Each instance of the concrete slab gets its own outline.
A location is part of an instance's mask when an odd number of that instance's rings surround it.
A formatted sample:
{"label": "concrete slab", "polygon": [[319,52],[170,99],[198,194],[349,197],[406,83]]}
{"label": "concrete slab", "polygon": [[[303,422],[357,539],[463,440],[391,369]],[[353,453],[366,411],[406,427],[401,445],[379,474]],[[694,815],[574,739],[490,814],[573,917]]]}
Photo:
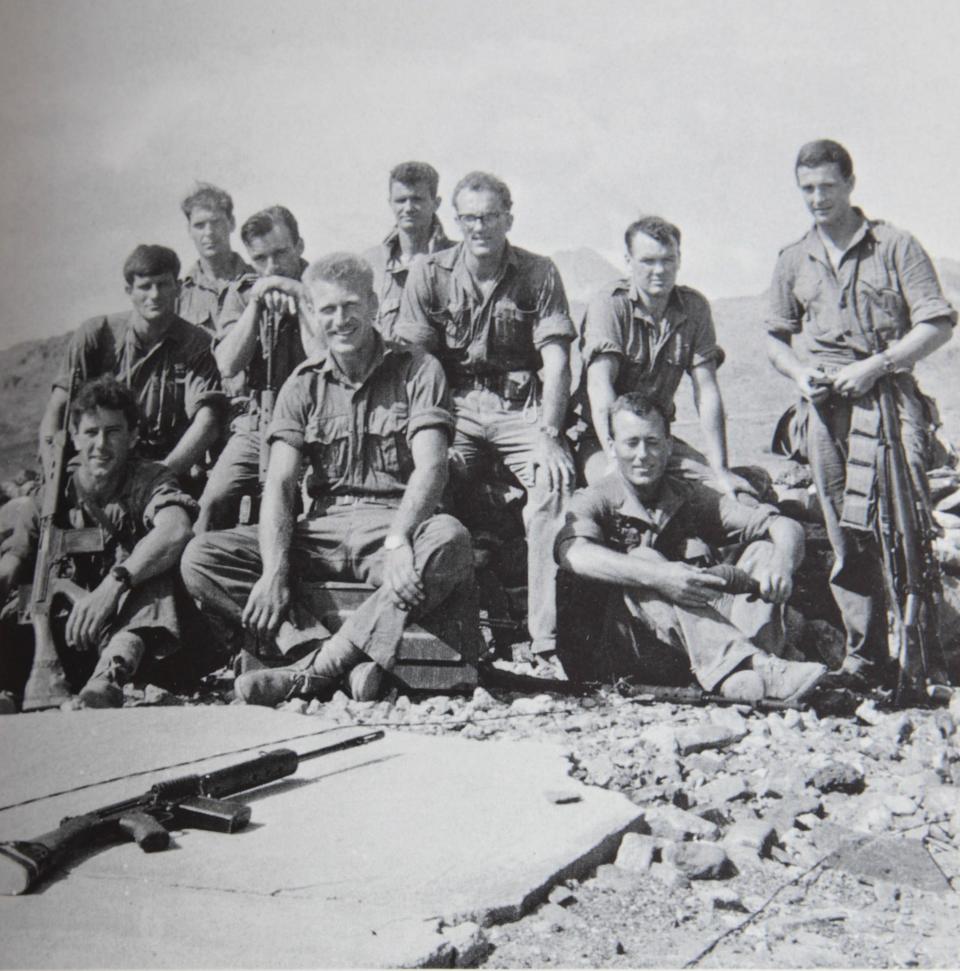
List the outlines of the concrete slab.
{"label": "concrete slab", "polygon": [[[482,924],[519,916],[560,880],[581,874],[612,857],[621,837],[642,815],[624,796],[571,781],[560,749],[531,742],[483,742],[396,732],[373,744],[304,763],[294,776],[247,794],[253,818],[246,830],[230,835],[191,830],[176,833],[171,850],[145,855],[133,844],[113,845],[73,862],[66,873],[29,896],[0,898],[0,967],[370,967],[444,965],[455,957],[441,927],[472,919]],[[303,752],[361,731],[325,726],[321,718],[240,706],[36,714],[4,717],[0,734],[0,840],[25,839],[55,827],[61,818],[141,793],[155,781],[235,763],[293,736],[324,732],[281,745]],[[556,803],[549,794],[574,787],[581,801]],[[250,753],[208,756],[251,745]],[[144,768],[158,771],[106,782]]]}

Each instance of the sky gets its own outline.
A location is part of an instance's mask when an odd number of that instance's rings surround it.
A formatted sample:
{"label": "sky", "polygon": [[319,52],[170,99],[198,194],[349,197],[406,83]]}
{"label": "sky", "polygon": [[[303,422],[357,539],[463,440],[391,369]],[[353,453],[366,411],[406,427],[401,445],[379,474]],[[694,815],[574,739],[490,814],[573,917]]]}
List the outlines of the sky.
{"label": "sky", "polygon": [[952,0],[672,0],[308,0],[0,0],[0,346],[71,330],[88,316],[127,308],[120,269],[128,252],[141,241],[174,247],[186,266],[195,258],[178,202],[195,179],[209,180],[231,191],[239,219],[276,202],[290,207],[300,222],[308,259],[333,250],[364,250],[388,231],[387,172],[407,158],[430,161],[441,172],[442,219],[454,231],[449,194],[458,177],[473,169],[491,170],[510,184],[514,198],[513,242],[543,254],[589,246],[622,266],[622,229],[641,212],[661,214],[683,229],[681,280],[714,298],[763,292],[779,248],[802,235],[809,224],[791,174],[796,149],[810,138],[833,137],[851,149],[857,170],[856,200],[869,213],[913,231],[933,256],[960,258],[958,184],[960,157],[960,5]]}

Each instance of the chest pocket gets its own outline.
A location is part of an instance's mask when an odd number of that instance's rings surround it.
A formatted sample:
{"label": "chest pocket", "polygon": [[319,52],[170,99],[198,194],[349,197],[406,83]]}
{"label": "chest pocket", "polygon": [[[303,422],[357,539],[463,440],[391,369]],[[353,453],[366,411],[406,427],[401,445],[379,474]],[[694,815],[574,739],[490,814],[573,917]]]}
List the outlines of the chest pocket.
{"label": "chest pocket", "polygon": [[321,481],[330,483],[338,481],[347,473],[347,466],[351,425],[351,417],[346,415],[313,418],[307,428],[305,440],[309,450],[314,476]]}
{"label": "chest pocket", "polygon": [[400,297],[398,295],[384,298],[380,304],[378,319],[378,325],[382,335],[385,340],[393,340],[393,333],[400,307]]}
{"label": "chest pocket", "polygon": [[825,270],[818,271],[809,261],[801,265],[793,286],[793,293],[803,312],[803,329],[813,337],[829,332],[830,327],[825,325],[826,321],[836,316],[836,309],[825,306],[827,290],[821,275]]}
{"label": "chest pocket", "polygon": [[409,420],[409,408],[406,402],[395,402],[390,405],[379,405],[372,408],[367,419],[367,431],[364,442],[365,459],[369,468],[377,472],[384,473],[405,482],[413,470],[413,461],[406,434]]}
{"label": "chest pocket", "polygon": [[467,349],[471,340],[471,315],[468,307],[448,307],[428,312],[431,323],[438,333],[440,340],[441,346],[453,351],[463,351]]}
{"label": "chest pocket", "polygon": [[898,290],[887,286],[876,286],[861,278],[857,286],[858,309],[875,330],[883,336],[886,341],[895,339],[905,332],[908,326],[908,309],[906,303]]}
{"label": "chest pocket", "polygon": [[524,310],[512,302],[504,300],[499,302],[494,310],[490,347],[491,353],[497,362],[508,369],[536,368],[536,358],[533,336],[538,319],[537,310]]}

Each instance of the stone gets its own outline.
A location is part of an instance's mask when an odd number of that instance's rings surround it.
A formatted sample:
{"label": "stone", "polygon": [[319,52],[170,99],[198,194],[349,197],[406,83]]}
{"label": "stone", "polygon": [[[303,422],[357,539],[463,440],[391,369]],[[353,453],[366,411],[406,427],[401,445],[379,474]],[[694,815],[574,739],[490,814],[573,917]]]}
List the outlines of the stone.
{"label": "stone", "polygon": [[471,704],[476,711],[487,711],[497,707],[497,702],[489,692],[484,687],[477,687],[474,690],[471,700]]}
{"label": "stone", "polygon": [[883,797],[882,804],[892,816],[908,816],[912,814],[916,811],[917,805],[916,801],[907,796],[899,794],[891,794]]}
{"label": "stone", "polygon": [[746,914],[747,910],[739,893],[728,887],[711,884],[703,889],[698,888],[698,895],[703,902],[713,910],[726,911]]}
{"label": "stone", "polygon": [[674,806],[657,806],[648,807],[645,812],[645,818],[652,834],[678,842],[693,838],[712,840],[717,838],[719,831],[717,826],[698,815]]}
{"label": "stone", "polygon": [[450,927],[444,927],[441,932],[453,950],[454,966],[458,968],[476,968],[490,953],[493,948],[486,931],[476,923],[471,921],[466,921]]}
{"label": "stone", "polygon": [[615,864],[605,864],[598,867],[595,876],[595,883],[599,886],[620,893],[631,893],[647,885],[649,865],[644,871],[635,871],[626,869]]}
{"label": "stone", "polygon": [[697,804],[707,806],[719,805],[728,802],[748,798],[750,794],[750,789],[745,779],[739,775],[724,775],[694,790],[694,796]]}
{"label": "stone", "polygon": [[665,755],[672,755],[678,751],[677,731],[672,727],[664,724],[657,724],[643,730],[640,736],[645,746],[656,750]]}
{"label": "stone", "polygon": [[716,725],[727,729],[736,734],[741,734],[746,735],[750,729],[747,721],[740,713],[736,707],[731,706],[729,707],[718,707],[710,712],[710,720]]}
{"label": "stone", "polygon": [[737,874],[736,868],[723,847],[715,843],[696,841],[681,843],[672,843],[665,845],[662,851],[662,861],[672,865],[690,880],[717,880],[729,878]]}
{"label": "stone", "polygon": [[553,711],[557,706],[553,697],[548,694],[540,694],[532,697],[520,696],[510,706],[511,713],[517,715],[543,715]]}
{"label": "stone", "polygon": [[615,861],[618,869],[633,873],[643,873],[649,871],[655,857],[659,855],[660,842],[649,835],[633,833],[627,833],[623,838]]}
{"label": "stone", "polygon": [[885,720],[887,716],[877,710],[875,702],[869,699],[862,702],[857,708],[855,712],[856,717],[866,725],[875,726],[879,725]]}
{"label": "stone", "polygon": [[548,901],[553,904],[563,907],[568,907],[573,905],[577,899],[566,886],[561,885],[554,888],[548,896]]}
{"label": "stone", "polygon": [[744,850],[757,857],[764,857],[769,855],[770,848],[777,842],[777,832],[774,826],[768,821],[764,819],[748,819],[735,822],[726,833],[723,840],[724,846],[730,850]]}
{"label": "stone", "polygon": [[798,819],[803,816],[821,817],[822,813],[822,802],[815,792],[805,791],[798,795],[788,797],[779,802],[773,804],[764,814],[764,818],[770,822],[781,835],[786,831],[794,827]]}
{"label": "stone", "polygon": [[842,762],[831,762],[812,773],[807,779],[807,785],[814,787],[824,793],[833,792],[839,792],[847,794],[857,794],[863,791],[865,787],[864,773],[855,766]]}
{"label": "stone", "polygon": [[177,705],[179,702],[175,695],[163,688],[153,684],[147,684],[144,689],[143,702],[144,705]]}
{"label": "stone", "polygon": [[703,724],[676,729],[676,739],[681,755],[687,755],[706,750],[722,749],[744,738],[747,734],[746,727],[741,731],[734,731],[727,727],[719,725]]}
{"label": "stone", "polygon": [[654,863],[650,869],[650,875],[657,880],[672,889],[686,889],[690,887],[690,882],[686,876],[676,868],[668,864],[662,863]]}
{"label": "stone", "polygon": [[582,761],[581,765],[587,773],[587,781],[598,786],[607,786],[613,779],[615,772],[614,764],[608,755],[602,753],[592,758]]}

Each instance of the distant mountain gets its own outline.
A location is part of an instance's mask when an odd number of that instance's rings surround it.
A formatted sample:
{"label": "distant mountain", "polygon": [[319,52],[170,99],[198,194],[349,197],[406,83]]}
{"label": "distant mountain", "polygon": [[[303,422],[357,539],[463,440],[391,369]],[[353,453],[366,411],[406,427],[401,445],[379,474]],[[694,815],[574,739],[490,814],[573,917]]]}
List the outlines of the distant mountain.
{"label": "distant mountain", "polygon": [[960,311],[960,261],[951,259],[941,259],[935,261],[938,274],[945,293],[956,308]]}
{"label": "distant mountain", "polygon": [[571,303],[586,304],[595,290],[605,283],[624,275],[625,271],[621,271],[593,249],[583,247],[575,250],[561,251],[553,254],[552,258],[558,269],[563,280],[566,293]]}

